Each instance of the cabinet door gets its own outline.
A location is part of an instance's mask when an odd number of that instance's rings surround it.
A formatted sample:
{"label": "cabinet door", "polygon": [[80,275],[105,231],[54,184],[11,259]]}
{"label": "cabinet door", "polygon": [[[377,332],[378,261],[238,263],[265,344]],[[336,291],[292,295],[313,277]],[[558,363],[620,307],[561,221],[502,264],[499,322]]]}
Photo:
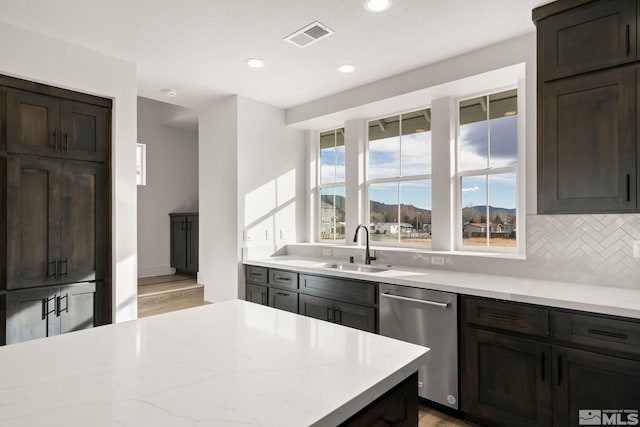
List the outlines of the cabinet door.
{"label": "cabinet door", "polygon": [[299,297],[299,314],[318,319],[328,321],[333,321],[333,301],[328,299],[308,295],[300,294]]}
{"label": "cabinet door", "polygon": [[63,100],[61,104],[61,136],[60,155],[64,158],[101,162],[107,161],[110,141],[110,130],[108,126],[110,122],[110,110],[104,107],[73,101]]}
{"label": "cabinet door", "polygon": [[616,0],[596,2],[584,7],[550,17],[541,21],[538,28],[542,35],[539,41],[542,45],[540,48],[544,79],[549,80],[595,70],[634,61],[636,57],[636,0]]}
{"label": "cabinet door", "polygon": [[59,283],[60,273],[59,269],[60,229],[60,195],[59,191],[60,167],[56,160],[39,159],[24,157],[13,157],[8,159],[7,236],[7,289],[18,289]]}
{"label": "cabinet door", "polygon": [[186,221],[185,216],[170,216],[170,230],[171,228],[170,237],[170,265],[178,270],[185,271],[187,268],[187,244]]}
{"label": "cabinet door", "polygon": [[538,207],[539,213],[560,213],[628,211],[636,209],[635,89],[635,67],[630,66],[552,82],[543,86],[543,110],[542,137],[538,149],[539,203]]}
{"label": "cabinet door", "polygon": [[246,285],[246,300],[252,302],[263,305],[268,305],[268,294],[266,286],[258,285],[250,283]]}
{"label": "cabinet door", "polygon": [[376,313],[374,308],[368,307],[336,301],[333,302],[333,322],[346,326],[374,333],[377,333],[376,322]]}
{"label": "cabinet door", "polygon": [[84,284],[76,284],[61,287],[56,302],[56,313],[60,319],[60,332],[63,333],[92,328],[94,325],[95,301],[96,286],[95,283],[86,283]]}
{"label": "cabinet door", "polygon": [[199,217],[195,215],[190,215],[186,217],[187,248],[186,259],[186,271],[193,273],[198,273],[198,256],[199,234]]}
{"label": "cabinet door", "polygon": [[463,410],[471,414],[494,422],[501,425],[508,425],[513,427],[536,426],[549,426],[551,422],[550,346],[536,342],[488,332],[467,327],[465,334],[465,342],[466,350],[463,355],[462,389],[464,393],[461,400]]}
{"label": "cabinet door", "polygon": [[[580,426],[581,416],[601,416],[601,421],[594,424],[599,425],[627,425],[617,421],[615,413],[608,413],[604,410],[640,409],[640,399],[639,395],[640,385],[640,362],[573,349],[553,346],[555,391],[554,396],[554,426]],[[615,419],[617,423],[605,422],[605,417]],[[620,414],[622,420],[626,422],[626,415]],[[594,413],[593,410],[601,410],[600,414]]]}
{"label": "cabinet door", "polygon": [[6,340],[7,344],[12,344],[59,334],[60,332],[60,323],[59,319],[56,315],[56,291],[58,287],[33,290],[24,290],[11,292],[7,293],[7,333]]}
{"label": "cabinet door", "polygon": [[60,148],[61,136],[59,128],[60,116],[60,103],[56,98],[31,92],[6,88],[7,116],[6,128],[7,136],[7,148],[8,152],[54,157],[58,157]]}
{"label": "cabinet door", "polygon": [[270,287],[268,291],[269,301],[269,306],[279,309],[295,313],[298,313],[298,294],[295,292]]}
{"label": "cabinet door", "polygon": [[105,166],[96,164],[75,162],[63,162],[60,185],[61,201],[61,231],[60,274],[63,283],[102,279],[105,275],[107,252],[106,227],[107,209],[107,183]]}

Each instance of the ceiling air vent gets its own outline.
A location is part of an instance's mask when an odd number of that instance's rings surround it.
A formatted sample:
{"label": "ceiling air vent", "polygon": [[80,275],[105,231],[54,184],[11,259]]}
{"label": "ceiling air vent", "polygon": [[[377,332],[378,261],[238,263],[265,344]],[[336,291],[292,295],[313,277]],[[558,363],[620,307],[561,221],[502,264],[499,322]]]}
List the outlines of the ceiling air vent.
{"label": "ceiling air vent", "polygon": [[334,31],[328,27],[316,21],[297,31],[285,37],[285,40],[301,48],[306,47],[334,33]]}

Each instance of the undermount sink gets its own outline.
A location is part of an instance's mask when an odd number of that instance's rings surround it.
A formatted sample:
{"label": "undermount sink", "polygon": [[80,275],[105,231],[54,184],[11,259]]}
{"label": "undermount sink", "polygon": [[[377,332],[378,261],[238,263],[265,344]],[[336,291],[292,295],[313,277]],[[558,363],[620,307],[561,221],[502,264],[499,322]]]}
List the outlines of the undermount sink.
{"label": "undermount sink", "polygon": [[374,273],[388,271],[388,269],[364,265],[346,264],[329,263],[323,267],[338,270],[348,271],[363,272],[367,272]]}

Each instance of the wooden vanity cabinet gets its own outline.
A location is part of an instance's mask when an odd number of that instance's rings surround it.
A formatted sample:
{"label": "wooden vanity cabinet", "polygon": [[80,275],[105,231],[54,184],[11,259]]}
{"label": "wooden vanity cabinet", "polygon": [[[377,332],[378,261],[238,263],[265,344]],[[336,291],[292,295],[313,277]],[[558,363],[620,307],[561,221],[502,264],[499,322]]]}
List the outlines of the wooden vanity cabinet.
{"label": "wooden vanity cabinet", "polygon": [[199,217],[198,213],[170,213],[170,265],[179,273],[194,275],[198,272],[199,247]]}

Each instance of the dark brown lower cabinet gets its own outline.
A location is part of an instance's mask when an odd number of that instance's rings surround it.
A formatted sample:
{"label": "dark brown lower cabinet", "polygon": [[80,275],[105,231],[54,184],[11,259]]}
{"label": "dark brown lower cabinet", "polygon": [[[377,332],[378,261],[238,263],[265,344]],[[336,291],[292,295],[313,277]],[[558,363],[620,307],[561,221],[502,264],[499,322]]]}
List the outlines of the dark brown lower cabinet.
{"label": "dark brown lower cabinet", "polygon": [[7,309],[6,344],[12,344],[74,331],[94,327],[95,299],[96,283],[83,283],[56,287],[49,287],[16,291],[11,291],[6,294]]}
{"label": "dark brown lower cabinet", "polygon": [[303,315],[370,332],[376,333],[376,309],[372,307],[367,307],[335,300],[308,295],[300,294],[299,299],[299,313]]}
{"label": "dark brown lower cabinet", "polygon": [[392,389],[341,425],[341,426],[358,427],[387,427],[391,426],[414,427],[418,427],[418,378],[417,373],[411,376]]}
{"label": "dark brown lower cabinet", "polygon": [[199,218],[198,213],[170,213],[170,265],[175,268],[177,272],[189,274],[194,274],[198,272],[198,256],[199,234]]}
{"label": "dark brown lower cabinet", "polygon": [[598,412],[589,414],[581,411],[600,411],[601,421],[594,425],[636,425],[628,422],[626,413],[606,412],[613,410],[640,410],[640,361],[605,355],[559,346],[553,346],[554,381],[554,426],[579,426],[581,414],[585,424],[587,416],[598,416]]}
{"label": "dark brown lower cabinet", "polygon": [[246,300],[255,303],[263,305],[268,305],[268,290],[267,286],[260,285],[249,283],[247,283],[246,288]]}
{"label": "dark brown lower cabinet", "polygon": [[529,340],[467,327],[465,337],[466,353],[462,388],[465,392],[461,402],[464,411],[506,426],[514,427],[537,426],[551,426],[551,377],[550,373],[551,345]]}
{"label": "dark brown lower cabinet", "polygon": [[284,290],[272,287],[269,287],[268,292],[268,305],[275,308],[282,310],[288,311],[294,313],[298,313],[298,293],[288,290]]}

